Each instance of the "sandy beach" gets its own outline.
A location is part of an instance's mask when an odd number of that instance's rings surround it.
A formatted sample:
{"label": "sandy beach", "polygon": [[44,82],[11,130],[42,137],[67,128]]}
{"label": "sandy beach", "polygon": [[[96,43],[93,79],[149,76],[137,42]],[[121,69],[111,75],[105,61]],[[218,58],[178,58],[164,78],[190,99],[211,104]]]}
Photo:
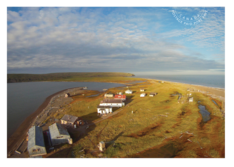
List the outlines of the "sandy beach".
{"label": "sandy beach", "polygon": [[32,125],[36,119],[39,114],[48,106],[52,98],[61,93],[70,89],[74,89],[75,88],[69,88],[69,89],[65,89],[55,93],[47,97],[44,102],[40,105],[38,109],[26,118],[13,134],[7,139],[7,156],[11,153],[12,153],[18,148],[22,141],[26,138],[27,134],[27,133],[29,129]]}
{"label": "sandy beach", "polygon": [[[44,102],[40,105],[38,109],[25,119],[21,125],[18,128],[7,140],[7,155],[14,152],[15,151],[26,136],[29,129],[32,126],[33,122],[42,111],[47,107],[50,102],[52,98],[61,93],[69,89],[65,89],[51,95],[46,98]],[[183,85],[189,89],[189,91],[196,91],[221,99],[221,100],[225,101],[225,89],[216,88],[203,86],[199,85],[195,85],[180,83],[175,82],[165,81],[165,83],[168,82],[172,83],[176,85],[177,84]],[[148,81],[153,82],[159,81],[155,79],[148,79]],[[72,89],[74,88],[69,88]]]}

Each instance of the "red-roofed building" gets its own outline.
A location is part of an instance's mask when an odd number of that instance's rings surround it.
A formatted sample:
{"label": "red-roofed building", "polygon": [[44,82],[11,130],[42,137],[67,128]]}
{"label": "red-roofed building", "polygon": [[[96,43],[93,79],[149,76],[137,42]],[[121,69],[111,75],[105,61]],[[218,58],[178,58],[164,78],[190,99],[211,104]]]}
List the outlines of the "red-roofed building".
{"label": "red-roofed building", "polygon": [[120,99],[124,101],[126,100],[126,95],[115,95],[114,99],[115,98],[116,99]]}

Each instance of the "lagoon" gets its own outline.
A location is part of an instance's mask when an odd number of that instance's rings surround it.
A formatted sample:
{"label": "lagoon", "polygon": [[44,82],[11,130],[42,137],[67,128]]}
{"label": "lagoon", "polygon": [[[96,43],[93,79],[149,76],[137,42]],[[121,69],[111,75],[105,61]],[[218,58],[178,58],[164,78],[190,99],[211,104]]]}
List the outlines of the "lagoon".
{"label": "lagoon", "polygon": [[36,111],[38,107],[42,104],[45,99],[52,94],[65,89],[77,87],[83,87],[87,86],[89,90],[96,90],[101,91],[104,89],[108,89],[114,87],[119,87],[124,85],[122,84],[112,83],[90,82],[23,82],[21,83],[8,83],[7,86],[7,137],[8,137],[14,133],[14,132],[27,117],[31,114]]}

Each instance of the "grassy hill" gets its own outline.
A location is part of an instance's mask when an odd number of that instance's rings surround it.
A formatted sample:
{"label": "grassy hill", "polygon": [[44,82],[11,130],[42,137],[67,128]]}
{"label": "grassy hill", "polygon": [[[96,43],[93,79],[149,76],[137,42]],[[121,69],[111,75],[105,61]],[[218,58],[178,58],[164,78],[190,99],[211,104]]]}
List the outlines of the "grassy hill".
{"label": "grassy hill", "polygon": [[[72,73],[59,73],[39,74],[8,74],[7,77],[7,81],[8,83],[21,82],[41,81],[88,81],[97,81],[101,82],[110,81],[110,79],[114,82],[121,82],[121,81],[125,82],[129,79],[126,79],[126,77],[131,77],[135,75],[130,73],[109,72],[74,72]],[[133,78],[128,80],[133,81],[137,80],[139,79]]]}

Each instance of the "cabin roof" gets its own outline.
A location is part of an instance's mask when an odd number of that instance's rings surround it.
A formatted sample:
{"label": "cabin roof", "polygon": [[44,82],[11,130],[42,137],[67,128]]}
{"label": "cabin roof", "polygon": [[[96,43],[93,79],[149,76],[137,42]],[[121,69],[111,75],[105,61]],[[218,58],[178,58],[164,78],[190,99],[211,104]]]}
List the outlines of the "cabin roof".
{"label": "cabin roof", "polygon": [[105,109],[106,108],[113,108],[110,106],[102,106],[98,105],[97,108]]}
{"label": "cabin roof", "polygon": [[74,123],[78,118],[78,117],[66,114],[66,115],[63,116],[61,120],[63,120],[69,122],[73,122]]}
{"label": "cabin roof", "polygon": [[100,102],[103,103],[122,103],[122,100],[120,99],[104,99]]}
{"label": "cabin roof", "polygon": [[70,136],[68,132],[65,128],[63,128],[61,124],[55,123],[51,125],[50,124],[49,129],[51,137],[52,138],[56,138],[57,136],[64,135],[69,135]]}
{"label": "cabin roof", "polygon": [[28,134],[28,149],[30,149],[34,147],[35,146],[45,147],[44,141],[43,132],[41,128],[37,126],[34,126],[30,128]]}

